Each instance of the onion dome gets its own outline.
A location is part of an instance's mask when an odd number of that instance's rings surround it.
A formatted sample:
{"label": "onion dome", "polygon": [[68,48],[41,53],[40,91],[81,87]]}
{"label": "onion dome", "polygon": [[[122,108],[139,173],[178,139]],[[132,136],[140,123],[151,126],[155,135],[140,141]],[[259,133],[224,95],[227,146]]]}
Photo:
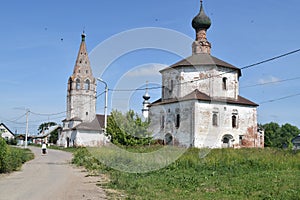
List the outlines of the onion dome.
{"label": "onion dome", "polygon": [[192,22],[192,27],[196,30],[205,29],[205,30],[209,29],[211,25],[211,21],[209,17],[205,14],[203,7],[203,5],[202,0],[201,1],[201,5],[199,14],[196,16],[194,18]]}
{"label": "onion dome", "polygon": [[147,101],[151,98],[150,97],[147,91],[146,92],[143,96],[143,98],[146,102]]}

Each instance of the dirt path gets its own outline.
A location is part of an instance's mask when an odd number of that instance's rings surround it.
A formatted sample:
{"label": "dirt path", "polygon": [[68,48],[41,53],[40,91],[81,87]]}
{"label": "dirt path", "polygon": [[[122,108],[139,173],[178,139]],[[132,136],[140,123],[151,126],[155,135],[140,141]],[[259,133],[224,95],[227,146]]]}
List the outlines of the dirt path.
{"label": "dirt path", "polygon": [[68,200],[92,200],[107,199],[104,192],[100,187],[96,186],[97,181],[99,181],[100,177],[86,177],[86,173],[79,169],[69,164],[72,158],[72,153],[54,150],[48,150],[48,155],[42,155],[40,148],[29,147],[35,154],[35,159],[28,162],[23,166],[21,171],[0,177],[0,200]]}

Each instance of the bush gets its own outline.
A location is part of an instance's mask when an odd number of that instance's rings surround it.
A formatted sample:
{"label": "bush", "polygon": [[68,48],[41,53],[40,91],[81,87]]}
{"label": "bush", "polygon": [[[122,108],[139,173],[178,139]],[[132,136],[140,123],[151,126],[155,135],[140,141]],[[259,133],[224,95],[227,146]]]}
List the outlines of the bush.
{"label": "bush", "polygon": [[9,147],[4,139],[0,138],[0,173],[8,173],[14,171],[19,170],[23,163],[30,160],[34,158],[34,156],[32,152],[28,149],[22,149],[11,147]]}

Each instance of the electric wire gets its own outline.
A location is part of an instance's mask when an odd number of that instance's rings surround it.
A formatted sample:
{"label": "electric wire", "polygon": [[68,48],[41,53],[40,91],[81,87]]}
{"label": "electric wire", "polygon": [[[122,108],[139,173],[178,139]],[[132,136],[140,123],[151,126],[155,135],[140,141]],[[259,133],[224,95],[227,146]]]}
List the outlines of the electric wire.
{"label": "electric wire", "polygon": [[251,85],[241,86],[241,88],[247,88],[259,86],[272,84],[285,82],[292,81],[300,79],[300,77],[295,77],[293,78],[284,79],[280,80],[272,81],[261,83]]}

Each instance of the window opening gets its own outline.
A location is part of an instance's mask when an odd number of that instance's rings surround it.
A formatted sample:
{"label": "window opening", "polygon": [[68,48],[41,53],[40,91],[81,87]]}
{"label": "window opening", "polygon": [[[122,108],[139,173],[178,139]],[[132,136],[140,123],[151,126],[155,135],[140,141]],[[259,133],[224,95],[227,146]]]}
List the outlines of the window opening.
{"label": "window opening", "polygon": [[227,90],[227,79],[225,76],[222,80],[222,86],[223,90]]}
{"label": "window opening", "polygon": [[218,117],[216,113],[214,113],[213,116],[212,123],[213,121],[213,126],[218,126],[218,118],[217,120]]}
{"label": "window opening", "polygon": [[76,89],[79,90],[80,88],[80,80],[78,78],[76,81]]}
{"label": "window opening", "polygon": [[176,120],[175,127],[178,128],[180,127],[180,114],[177,114],[176,116]]}

